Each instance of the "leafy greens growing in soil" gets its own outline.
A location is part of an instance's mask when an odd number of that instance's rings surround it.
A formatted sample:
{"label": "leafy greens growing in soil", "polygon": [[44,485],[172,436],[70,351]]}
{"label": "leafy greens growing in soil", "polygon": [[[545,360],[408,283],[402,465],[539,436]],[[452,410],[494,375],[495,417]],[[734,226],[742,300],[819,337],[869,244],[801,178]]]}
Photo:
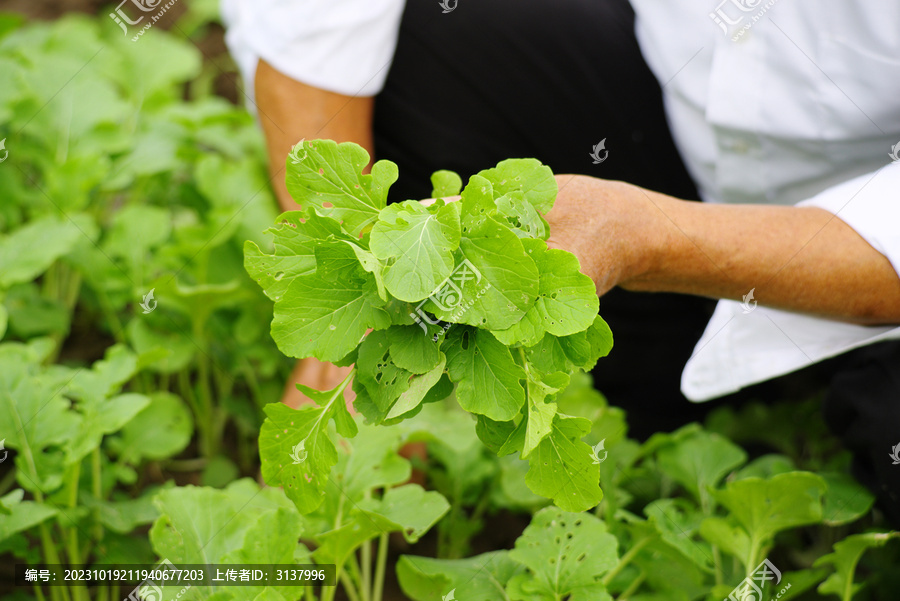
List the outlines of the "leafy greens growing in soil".
{"label": "leafy greens growing in soil", "polygon": [[[580,272],[577,258],[566,251],[548,248],[549,227],[541,215],[552,208],[558,189],[551,170],[534,159],[510,159],[472,176],[463,190],[459,175],[445,170],[432,175],[434,203],[429,205],[410,200],[387,206],[387,194],[398,175],[397,165],[385,160],[375,163],[369,175],[362,172],[370,157],[358,144],[319,140],[301,142],[287,162],[287,188],[301,209],[283,214],[271,230],[275,250],[269,255],[250,240],[245,245],[245,268],[275,303],[271,334],[285,355],[355,365],[351,375],[332,391],[301,390],[319,404],[297,410],[278,404],[268,405],[260,439],[263,476],[270,485],[282,485],[302,513],[318,508],[338,456],[327,426],[333,420],[340,436],[355,437],[357,428],[344,404],[343,391],[351,382],[356,395],[354,406],[370,424],[393,424],[417,414],[424,403],[442,400],[454,392],[460,406],[475,416],[477,434],[487,447],[502,456],[516,453],[528,460],[527,487],[567,511],[583,511],[600,503],[599,463],[591,446],[581,440],[592,428],[590,420],[560,413],[555,400],[575,373],[591,369],[612,347],[612,334],[598,313],[598,298],[591,279]],[[295,447],[305,450],[304,461],[289,461]],[[442,197],[461,195],[459,202],[445,202]]]}

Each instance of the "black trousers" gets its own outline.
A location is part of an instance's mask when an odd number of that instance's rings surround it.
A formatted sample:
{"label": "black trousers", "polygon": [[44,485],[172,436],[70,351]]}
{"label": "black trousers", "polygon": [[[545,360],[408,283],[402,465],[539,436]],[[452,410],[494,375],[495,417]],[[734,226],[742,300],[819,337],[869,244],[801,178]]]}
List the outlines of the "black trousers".
{"label": "black trousers", "polygon": [[[430,196],[429,174],[438,169],[453,169],[465,177],[510,157],[535,157],[559,173],[575,173],[628,182],[684,199],[697,199],[696,191],[676,151],[665,119],[659,85],[643,61],[633,32],[634,16],[627,0],[463,0],[452,13],[442,13],[437,1],[409,0],[403,17],[397,50],[384,91],[375,99],[375,155],[398,163],[401,177],[392,189],[391,201]],[[715,305],[707,299],[671,294],[635,294],[616,289],[601,298],[600,311],[614,333],[615,347],[593,372],[597,388],[628,413],[629,435],[639,440],[702,418],[718,403],[691,404],[680,393],[680,374]],[[879,491],[886,481],[890,435],[900,440],[899,348],[887,345],[884,351],[872,347],[844,357],[842,372],[817,379],[824,387],[832,375],[835,382],[825,408],[826,416],[858,458],[869,455],[880,467],[857,468],[863,480]],[[590,155],[594,145],[604,139],[609,155],[596,165]],[[899,475],[882,493],[883,500],[900,497]],[[892,405],[893,428],[887,426],[886,405]],[[885,431],[869,440],[868,436],[876,426]]]}

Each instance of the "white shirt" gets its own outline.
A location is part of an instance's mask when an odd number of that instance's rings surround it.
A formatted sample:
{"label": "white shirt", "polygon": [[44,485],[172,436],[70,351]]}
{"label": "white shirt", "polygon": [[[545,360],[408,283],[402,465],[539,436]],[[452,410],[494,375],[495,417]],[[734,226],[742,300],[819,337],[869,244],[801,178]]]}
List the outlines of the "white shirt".
{"label": "white shirt", "polygon": [[[718,5],[706,0],[632,0],[637,16],[637,36],[646,59],[660,83],[673,136],[705,202],[815,205],[835,214],[886,257],[900,274],[900,157],[894,162],[889,154],[900,155],[900,3],[875,0],[721,0]],[[346,95],[376,95],[383,85],[395,46],[404,0],[254,0],[222,0],[228,44],[249,83],[259,57],[294,79]],[[864,327],[757,306],[749,298],[747,304],[721,300],[682,375],[682,390],[690,400],[708,400],[880,340],[900,338],[900,326]]]}

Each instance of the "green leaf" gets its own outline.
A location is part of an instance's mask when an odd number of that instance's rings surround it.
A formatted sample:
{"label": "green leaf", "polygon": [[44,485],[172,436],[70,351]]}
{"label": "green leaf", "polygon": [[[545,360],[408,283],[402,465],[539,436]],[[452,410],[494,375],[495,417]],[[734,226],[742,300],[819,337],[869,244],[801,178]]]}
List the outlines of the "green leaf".
{"label": "green leaf", "polygon": [[396,365],[390,352],[389,335],[384,331],[375,331],[366,336],[359,348],[359,354],[357,362],[358,383],[364,386],[378,416],[374,421],[379,423],[386,418],[388,413],[393,405],[401,395],[409,389],[412,373]]}
{"label": "green leaf", "polygon": [[444,344],[450,378],[457,384],[457,401],[466,411],[482,415],[496,421],[508,421],[516,416],[525,401],[525,391],[519,381],[526,378],[525,372],[514,360],[508,348],[487,331],[464,328],[454,328]]}
{"label": "green leaf", "polygon": [[548,507],[539,511],[517,541],[513,550],[509,552],[510,557],[525,565],[530,571],[526,574],[519,574],[511,579],[507,590],[512,600],[533,601],[554,601],[565,598],[571,601],[598,601],[612,599],[599,578],[618,564],[616,537],[607,532],[603,522],[589,513],[579,514],[568,513],[554,507]]}
{"label": "green leaf", "polygon": [[[68,335],[71,317],[69,309],[62,301],[44,296],[36,283],[29,282],[14,285],[7,291],[5,303],[8,310],[9,324],[10,331],[17,337],[25,339],[46,335],[51,336],[64,337]],[[3,329],[3,315],[0,314],[0,333]]]}
{"label": "green leaf", "polygon": [[[301,518],[278,490],[262,489],[249,478],[232,483],[224,490],[193,486],[175,487],[159,493],[154,501],[161,515],[150,530],[150,537],[155,553],[175,564],[220,564],[228,562],[253,563],[257,562],[292,563],[298,548],[298,541],[303,529]],[[198,598],[211,598],[217,587],[199,583],[191,589]],[[179,589],[165,588],[166,599],[174,599]]]}
{"label": "green leaf", "polygon": [[402,486],[388,489],[381,499],[365,499],[358,504],[358,508],[365,517],[357,518],[361,521],[371,519],[382,532],[401,532],[408,543],[415,543],[442,517],[449,511],[450,505],[442,495],[434,491],[426,491],[420,486],[413,483]]}
{"label": "green leaf", "polygon": [[417,302],[427,297],[450,275],[454,268],[453,254],[460,244],[460,206],[456,202],[445,206],[441,200],[428,208],[416,201],[406,201],[388,207],[382,210],[372,230],[370,241],[370,248],[377,259],[386,262],[384,273],[385,288],[396,298],[405,301]]}
{"label": "green leaf", "polygon": [[69,219],[57,218],[49,215],[32,221],[7,235],[0,234],[0,289],[8,287],[15,283],[31,281],[41,274],[60,257],[68,253],[84,234],[76,223]]}
{"label": "green leaf", "polygon": [[[383,300],[387,301],[389,300],[385,286],[384,279],[384,266],[372,253],[349,241],[345,241],[352,249],[359,263],[365,271],[371,273],[375,279],[379,297]],[[390,299],[391,303],[396,303],[396,300]]]}
{"label": "green leaf", "polygon": [[543,381],[534,379],[530,373],[527,381],[528,399],[526,432],[521,456],[526,459],[536,446],[550,434],[553,420],[557,413],[557,404],[547,397],[555,397],[556,393],[568,386],[569,382],[569,376],[561,371],[544,378]]}
{"label": "green leaf", "polygon": [[693,436],[661,449],[657,455],[659,469],[666,475],[684,486],[702,505],[706,506],[708,495],[708,487],[714,487],[722,477],[745,462],[747,457],[743,450],[718,434],[701,431]]}
{"label": "green leaf", "polygon": [[591,370],[599,359],[609,353],[613,344],[612,334],[607,324],[598,314],[590,327],[586,331],[563,337],[557,337],[547,333],[537,344],[526,349],[526,356],[530,364],[544,374],[560,371]]}
{"label": "green leaf", "polygon": [[819,558],[814,562],[813,567],[832,565],[836,571],[817,587],[817,592],[821,594],[833,594],[837,596],[843,601],[851,601],[852,597],[864,586],[853,582],[856,566],[863,553],[870,548],[882,546],[890,539],[900,537],[900,532],[879,533],[875,532],[851,535],[834,545],[834,552]]}
{"label": "green leaf", "polygon": [[[767,545],[779,531],[822,521],[822,497],[827,488],[825,481],[816,474],[798,471],[776,475],[769,479],[749,478],[727,483],[724,489],[712,491],[713,497],[730,511],[732,515],[748,533],[755,549]],[[760,559],[754,556],[751,561]]]}
{"label": "green leaf", "polygon": [[712,550],[710,546],[700,541],[694,540],[694,536],[698,533],[704,516],[693,507],[691,503],[684,499],[658,499],[645,506],[644,512],[650,522],[659,533],[662,540],[680,553],[695,565],[708,572],[712,572],[714,567]]}
{"label": "green leaf", "polygon": [[430,179],[433,189],[431,194],[432,198],[438,198],[459,195],[462,188],[462,181],[459,175],[453,171],[445,170],[440,170],[433,173]]}
{"label": "green leaf", "polygon": [[36,364],[37,358],[31,357],[26,346],[8,343],[0,346],[0,432],[4,433],[5,447],[19,451],[16,460],[19,482],[28,489],[50,492],[62,484],[63,461],[61,451],[55,448],[68,444],[79,429],[83,418],[80,414],[70,410],[70,402],[61,395],[61,387],[43,374]]}
{"label": "green leaf", "polygon": [[599,486],[599,465],[595,461],[594,450],[580,439],[591,430],[591,422],[586,419],[557,414],[554,418],[551,431],[528,457],[530,467],[526,477],[526,484],[536,494],[552,499],[559,508],[568,511],[584,511],[595,506],[602,500],[603,494]]}
{"label": "green leaf", "polygon": [[409,381],[409,388],[398,396],[397,402],[391,408],[387,415],[387,419],[389,419],[401,416],[417,408],[424,400],[430,391],[438,382],[444,374],[446,361],[445,355],[441,354],[439,364],[430,371],[424,374],[415,376]]}
{"label": "green leaf", "polygon": [[387,330],[391,358],[396,366],[416,374],[423,374],[435,368],[441,360],[442,354],[439,349],[439,344],[426,334],[417,326],[393,326]]}
{"label": "green leaf", "polygon": [[316,509],[322,502],[330,473],[338,458],[336,448],[327,431],[328,420],[334,420],[339,433],[347,437],[356,436],[357,428],[344,403],[343,392],[347,380],[332,391],[322,392],[298,385],[300,390],[317,402],[321,406],[293,409],[281,403],[270,403],[264,408],[267,418],[261,429],[259,443],[263,479],[271,486],[283,486],[286,495],[294,502],[301,513],[306,514]]}
{"label": "green leaf", "polygon": [[275,304],[272,326],[272,336],[281,351],[288,356],[300,358],[314,356],[323,361],[337,362],[356,348],[368,328],[382,329],[391,325],[390,316],[382,307],[384,303],[378,296],[374,278],[348,278],[341,281],[334,281],[318,274],[299,276],[289,286],[283,298]]}
{"label": "green leaf", "polygon": [[121,257],[127,263],[129,272],[138,282],[148,278],[152,275],[143,271],[148,253],[169,240],[172,227],[172,217],[170,211],[159,207],[140,205],[129,205],[114,214],[111,226],[106,232],[102,247],[109,257]]}
{"label": "green leaf", "polygon": [[541,164],[537,159],[509,159],[498,163],[496,167],[482,171],[477,174],[491,182],[495,200],[506,194],[517,192],[541,214],[549,212],[553,205],[558,191],[558,186],[550,168]]}
{"label": "green leaf", "polygon": [[797,469],[793,461],[789,458],[785,456],[777,454],[768,454],[757,458],[747,464],[730,476],[733,480],[738,480],[750,477],[768,478],[776,474],[796,471]]}
{"label": "green leaf", "polygon": [[[314,207],[318,214],[330,217],[342,223],[343,229],[355,236],[367,231],[376,220],[380,211],[385,207],[389,188],[397,180],[398,172],[395,163],[383,160],[374,164],[370,174],[363,175],[362,170],[369,162],[369,155],[362,147],[350,142],[338,144],[330,140],[315,140],[302,143],[286,161],[286,183],[289,193],[302,208]],[[295,163],[293,157],[302,159]]]}
{"label": "green leaf", "polygon": [[535,264],[525,251],[521,240],[508,228],[489,216],[464,214],[462,221],[462,234],[459,247],[454,255],[455,270],[443,288],[432,295],[424,306],[441,320],[472,325],[491,330],[502,330],[508,328],[521,319],[537,298],[539,274]]}
{"label": "green leaf", "polygon": [[549,237],[550,228],[546,221],[529,202],[525,201],[523,195],[518,192],[511,192],[496,199],[495,203],[500,213],[504,215],[513,231],[521,238],[531,238],[545,240]]}
{"label": "green leaf", "polygon": [[356,503],[364,497],[366,492],[371,492],[379,488],[394,486],[410,479],[411,467],[409,461],[397,454],[404,440],[397,428],[389,428],[361,425],[357,436],[350,441],[344,441],[344,449],[349,443],[349,453],[340,457],[335,476],[336,483],[334,493]]}
{"label": "green leaf", "polygon": [[80,402],[75,407],[82,417],[79,428],[74,434],[67,449],[67,463],[73,463],[79,461],[99,446],[103,436],[118,431],[151,402],[146,395],[128,393],[109,398],[127,380],[135,373],[138,358],[128,349],[121,345],[116,345],[107,350],[104,360],[96,362],[90,370],[81,370],[75,373],[68,385],[68,393]]}
{"label": "green leaf", "polygon": [[[159,511],[153,503],[154,494],[146,494],[138,498],[113,501],[98,500],[91,497],[85,497],[85,504],[93,509],[100,522],[109,530],[122,534],[127,534],[133,531],[137,527],[152,523],[159,515]],[[174,484],[170,482],[166,484]]]}
{"label": "green leaf", "polygon": [[316,266],[315,255],[315,247],[324,240],[345,238],[338,222],[326,217],[321,217],[314,212],[291,211],[284,213],[277,219],[278,225],[265,231],[273,235],[274,252],[266,255],[253,241],[246,241],[244,247],[244,266],[250,276],[258,282],[267,296],[274,301],[280,300],[290,284],[297,276],[314,274]]}
{"label": "green leaf", "polygon": [[0,498],[0,503],[6,511],[0,512],[0,542],[7,540],[17,533],[28,530],[54,516],[58,513],[56,509],[47,505],[30,501],[22,501],[24,494],[23,489],[16,489]]}
{"label": "green leaf", "polygon": [[180,397],[167,392],[156,392],[149,396],[149,404],[121,429],[120,456],[124,462],[136,464],[143,459],[160,460],[175,456],[187,447],[193,434],[193,418],[189,409]]}
{"label": "green leaf", "polygon": [[718,517],[709,517],[702,522],[699,531],[702,537],[713,545],[746,563],[751,551],[751,541],[746,531],[738,525],[731,524],[728,520]]}
{"label": "green leaf", "polygon": [[869,512],[875,500],[874,495],[867,489],[861,485],[851,475],[840,473],[819,473],[828,486],[824,499],[823,517],[825,523],[831,526],[841,525],[853,522]]}
{"label": "green leaf", "polygon": [[[155,552],[176,564],[193,563],[220,563],[226,555],[242,548],[247,531],[257,523],[266,523],[279,509],[291,517],[292,528],[286,529],[292,536],[295,543],[303,529],[299,517],[292,509],[282,493],[271,489],[262,489],[250,479],[243,479],[233,483],[223,490],[189,485],[167,489],[157,495],[154,502],[160,514],[149,533]],[[261,541],[277,541],[283,539],[280,535],[264,537]]]}
{"label": "green leaf", "polygon": [[540,281],[537,299],[521,320],[506,330],[493,332],[500,341],[508,345],[520,343],[530,347],[540,342],[546,332],[561,337],[585,331],[593,324],[599,307],[599,302],[594,284],[589,277],[581,273],[577,258],[569,252],[557,249],[548,249],[546,243],[541,240],[523,239],[522,243],[526,251],[535,262],[540,273]]}
{"label": "green leaf", "polygon": [[476,415],[476,433],[478,437],[489,450],[501,456],[521,450],[517,449],[508,450],[504,453],[500,453],[517,428],[517,424],[513,420],[503,421],[498,421],[492,420],[482,415]]}
{"label": "green leaf", "polygon": [[509,557],[508,550],[490,552],[468,558],[452,560],[403,555],[399,558],[396,569],[399,582],[403,593],[415,601],[438,601],[443,598],[450,599],[488,601],[509,601],[504,590],[510,579],[525,570],[524,566]]}

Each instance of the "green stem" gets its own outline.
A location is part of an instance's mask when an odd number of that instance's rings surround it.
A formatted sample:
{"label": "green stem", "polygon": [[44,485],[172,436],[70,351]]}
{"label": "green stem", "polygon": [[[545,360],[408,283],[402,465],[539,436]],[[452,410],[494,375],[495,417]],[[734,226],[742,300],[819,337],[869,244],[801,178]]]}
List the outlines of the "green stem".
{"label": "green stem", "polygon": [[[213,417],[213,402],[211,393],[209,359],[207,352],[208,346],[203,338],[203,334],[196,326],[193,333],[196,341],[201,345],[197,355],[198,373],[199,405],[202,411],[201,419],[214,427],[210,422]],[[217,443],[208,427],[205,431],[201,431],[201,454],[206,457],[211,457],[215,454]]]}
{"label": "green stem", "polygon": [[14,465],[7,474],[3,478],[0,482],[0,496],[5,495],[8,490],[15,484],[17,471]]}
{"label": "green stem", "polygon": [[637,578],[634,579],[631,583],[616,599],[616,601],[625,601],[632,595],[636,592],[643,583],[646,578],[646,573],[642,571]]}
{"label": "green stem", "polygon": [[745,567],[746,571],[745,578],[749,578],[752,574],[754,569],[759,563],[759,559],[761,548],[761,541],[758,541],[755,536],[751,538],[751,543]]}
{"label": "green stem", "polygon": [[[92,461],[91,465],[92,473],[92,493],[95,499],[99,501],[104,499],[102,488],[102,469],[100,451],[98,446],[92,453]],[[103,537],[103,528],[99,519],[99,509],[94,516],[95,525],[94,530],[94,539],[99,542]]]}
{"label": "green stem", "polygon": [[126,342],[123,332],[124,330],[121,322],[116,312],[113,310],[112,305],[105,290],[100,287],[95,290],[102,312],[107,319],[113,331],[112,333],[117,343],[125,344]]}
{"label": "green stem", "polygon": [[[371,540],[366,540],[361,547],[361,560],[362,564],[361,577],[361,591],[365,601],[371,601],[372,591],[371,592],[372,580],[372,549]],[[365,499],[371,498],[371,491],[367,489],[364,494]]]}
{"label": "green stem", "polygon": [[33,587],[35,594],[36,598],[40,601],[45,601],[45,598],[41,589],[36,583]]}
{"label": "green stem", "polygon": [[[77,507],[78,487],[80,475],[81,462],[77,461],[68,470],[65,478],[68,486],[68,497],[67,502],[69,507],[73,509]],[[78,547],[78,529],[73,525],[66,528],[66,537],[69,563],[76,567],[81,567],[81,562],[80,553]]]}
{"label": "green stem", "polygon": [[624,554],[614,569],[607,573],[601,582],[607,587],[612,581],[631,561],[643,547],[650,543],[654,537],[650,536],[638,540],[625,555]]}
{"label": "green stem", "polygon": [[358,593],[353,585],[353,583],[347,573],[348,572],[343,572],[340,578],[343,588],[349,599],[349,601],[360,601],[359,593]]}
{"label": "green stem", "polygon": [[[56,549],[56,545],[52,538],[50,531],[45,522],[38,525],[42,548],[46,563],[51,564],[62,564]],[[63,587],[49,587],[51,599],[58,601],[65,598],[65,601],[70,601],[69,598],[67,588]],[[42,492],[36,491],[35,496],[36,500],[40,503],[44,501]]]}
{"label": "green stem", "polygon": [[358,559],[355,552],[352,552],[349,557],[346,563],[349,569],[346,571],[353,580],[355,585],[358,589],[362,586],[361,572]]}
{"label": "green stem", "polygon": [[724,576],[722,571],[721,560],[721,555],[720,551],[717,546],[713,545],[712,550],[714,560],[715,568],[715,581],[718,586],[724,583]]}
{"label": "green stem", "polygon": [[376,567],[375,575],[372,593],[372,601],[382,601],[385,574],[387,559],[389,537],[389,533],[382,533],[379,538],[379,542]]}
{"label": "green stem", "polygon": [[[64,537],[66,542],[69,562],[73,567],[80,567],[83,562],[78,538],[79,532],[77,526],[73,524],[65,529]],[[73,464],[68,471],[66,477],[68,488],[68,496],[67,503],[70,508],[75,509],[78,504],[78,493],[81,470],[81,460]],[[75,584],[72,587],[73,598],[79,601],[89,601],[89,595],[86,586]]]}

